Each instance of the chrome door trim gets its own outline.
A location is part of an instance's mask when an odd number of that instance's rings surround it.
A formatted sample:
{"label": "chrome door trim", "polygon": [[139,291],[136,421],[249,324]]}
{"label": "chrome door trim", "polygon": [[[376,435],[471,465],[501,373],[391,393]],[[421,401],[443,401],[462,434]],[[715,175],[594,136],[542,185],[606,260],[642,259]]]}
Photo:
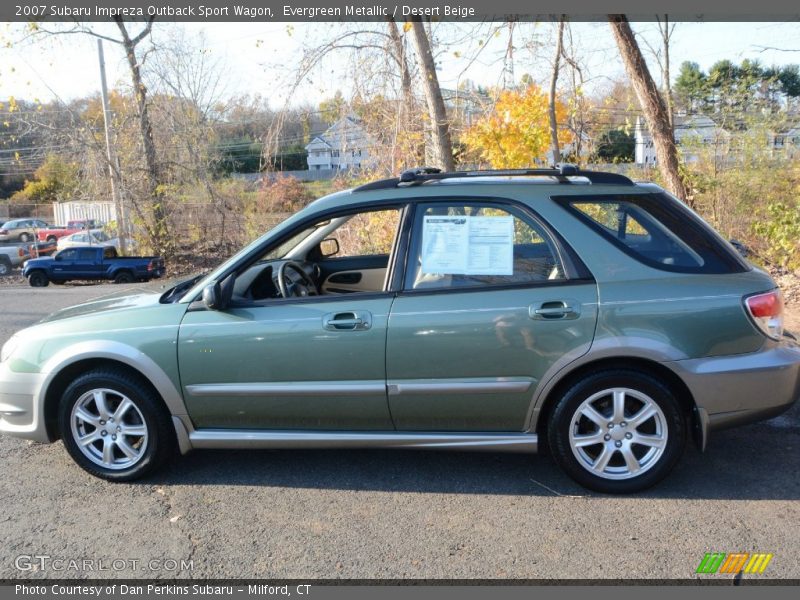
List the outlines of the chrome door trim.
{"label": "chrome door trim", "polygon": [[287,382],[261,382],[222,384],[194,384],[186,386],[186,392],[195,397],[215,396],[351,396],[380,394],[385,393],[385,384],[382,379],[372,381],[345,381],[297,383]]}
{"label": "chrome door trim", "polygon": [[533,378],[527,377],[502,377],[498,378],[475,378],[439,379],[390,380],[387,385],[388,395],[393,396],[464,394],[518,393],[524,393],[530,390],[534,382]]}
{"label": "chrome door trim", "polygon": [[364,448],[485,451],[523,453],[536,453],[538,444],[537,434],[532,433],[480,434],[458,433],[338,432],[279,431],[250,430],[202,429],[188,432],[188,441],[192,449],[287,449]]}

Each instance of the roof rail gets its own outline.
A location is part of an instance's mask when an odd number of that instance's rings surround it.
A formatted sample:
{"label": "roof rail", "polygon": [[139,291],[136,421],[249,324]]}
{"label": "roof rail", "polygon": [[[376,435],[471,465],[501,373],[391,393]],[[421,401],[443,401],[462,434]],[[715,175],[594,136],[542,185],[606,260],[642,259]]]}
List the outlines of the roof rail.
{"label": "roof rail", "polygon": [[615,173],[597,171],[583,170],[572,164],[561,164],[557,168],[541,169],[509,169],[442,172],[439,168],[425,167],[419,167],[403,171],[399,177],[375,181],[355,188],[355,192],[419,185],[428,181],[435,181],[456,178],[487,177],[528,177],[532,176],[555,177],[561,185],[573,183],[567,178],[574,177],[579,177],[587,179],[593,184],[606,184],[631,186],[635,183],[626,176]]}

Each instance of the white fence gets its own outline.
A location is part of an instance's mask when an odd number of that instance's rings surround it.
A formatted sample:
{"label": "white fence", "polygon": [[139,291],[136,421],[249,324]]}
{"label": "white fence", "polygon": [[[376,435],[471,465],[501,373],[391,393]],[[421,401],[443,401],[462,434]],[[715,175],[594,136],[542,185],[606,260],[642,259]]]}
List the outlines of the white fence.
{"label": "white fence", "polygon": [[65,224],[70,221],[92,219],[104,223],[108,223],[116,220],[116,210],[113,202],[65,202],[63,203],[54,203],[53,208],[54,218],[57,224]]}

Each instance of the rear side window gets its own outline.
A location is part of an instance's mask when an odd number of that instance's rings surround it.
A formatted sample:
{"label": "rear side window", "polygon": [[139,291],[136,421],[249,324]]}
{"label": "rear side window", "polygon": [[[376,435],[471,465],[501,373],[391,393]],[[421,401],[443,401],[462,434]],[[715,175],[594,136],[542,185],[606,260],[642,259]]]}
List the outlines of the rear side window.
{"label": "rear side window", "polygon": [[724,245],[713,230],[690,211],[665,194],[649,194],[632,196],[558,197],[557,201],[623,251],[646,265],[663,270],[680,272],[721,273],[743,272],[749,268],[744,261]]}

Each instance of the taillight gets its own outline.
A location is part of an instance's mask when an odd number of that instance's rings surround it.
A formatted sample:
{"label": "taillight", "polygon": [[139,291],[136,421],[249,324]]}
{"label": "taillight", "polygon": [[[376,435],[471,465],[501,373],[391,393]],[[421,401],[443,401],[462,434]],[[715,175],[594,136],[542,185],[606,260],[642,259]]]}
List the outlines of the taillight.
{"label": "taillight", "polygon": [[150,261],[147,266],[147,270],[148,272],[153,270],[154,268],[153,261]]}
{"label": "taillight", "polygon": [[783,299],[780,290],[777,289],[772,291],[747,297],[743,300],[751,317],[760,330],[766,335],[774,339],[780,339],[783,333]]}

